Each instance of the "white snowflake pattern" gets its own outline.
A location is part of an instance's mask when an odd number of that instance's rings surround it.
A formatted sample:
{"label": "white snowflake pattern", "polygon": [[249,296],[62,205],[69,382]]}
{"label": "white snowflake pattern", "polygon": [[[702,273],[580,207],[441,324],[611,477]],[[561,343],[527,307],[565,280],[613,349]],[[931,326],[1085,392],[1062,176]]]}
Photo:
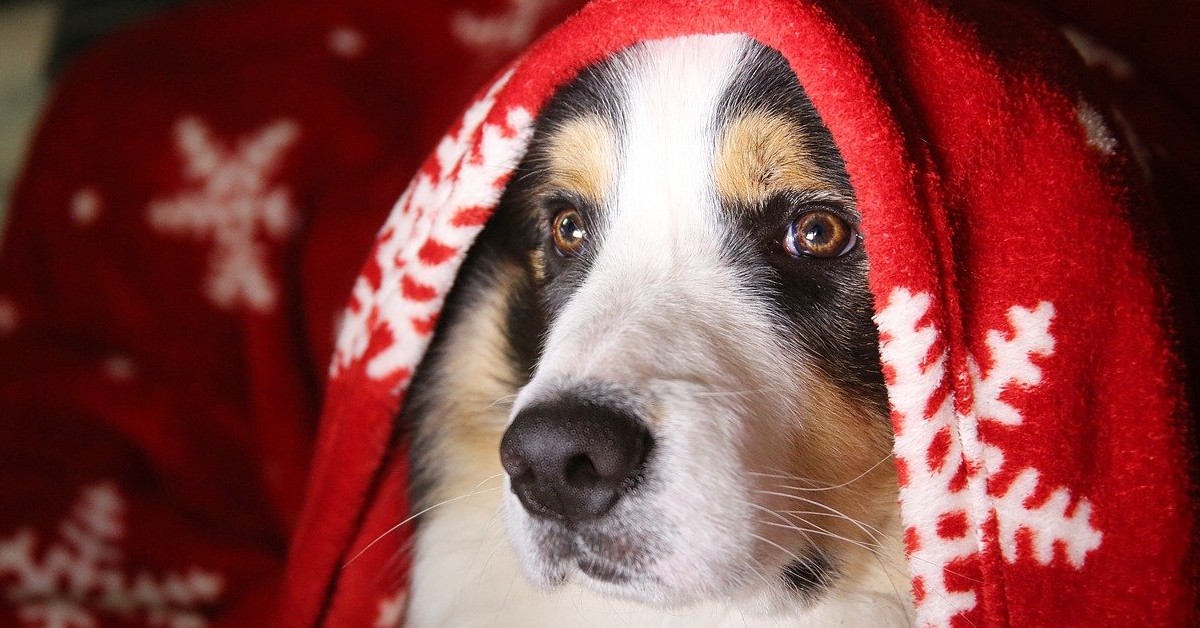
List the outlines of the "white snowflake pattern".
{"label": "white snowflake pattern", "polygon": [[[951,618],[976,606],[976,594],[972,591],[950,591],[946,581],[945,567],[957,564],[977,551],[977,542],[967,534],[951,539],[939,538],[937,525],[947,517],[965,518],[970,503],[959,478],[963,471],[959,441],[949,437],[954,418],[951,397],[944,392],[947,358],[944,350],[938,350],[939,335],[932,326],[917,327],[930,308],[931,300],[928,294],[915,295],[903,289],[892,292],[887,305],[875,318],[881,334],[881,359],[890,371],[888,394],[896,420],[895,450],[900,473],[900,502],[902,519],[906,525],[906,541],[920,624],[924,626],[946,626]],[[930,462],[926,455],[936,444],[946,452]]]}
{"label": "white snowflake pattern", "polygon": [[327,43],[330,50],[341,57],[354,58],[361,56],[366,46],[366,39],[360,31],[348,26],[338,26],[331,30],[328,36]]}
{"label": "white snowflake pattern", "polygon": [[17,307],[13,301],[3,295],[0,295],[0,336],[5,336],[13,334],[19,327],[21,320],[21,316]]}
{"label": "white snowflake pattern", "polygon": [[[501,124],[484,123],[494,106],[496,95],[511,77],[511,70],[496,81],[481,99],[465,112],[458,131],[443,138],[435,152],[436,172],[421,171],[394,207],[378,238],[369,264],[379,276],[360,276],[353,287],[351,305],[342,321],[336,352],[330,368],[334,377],[356,362],[366,357],[366,375],[377,380],[390,380],[411,371],[422,354],[446,290],[452,284],[457,264],[483,225],[474,215],[464,220],[463,215],[484,212],[498,202],[504,178],[511,172],[523,151],[532,128],[532,116],[522,107],[508,109]],[[392,335],[383,347],[370,348],[380,328]]]}
{"label": "white snowflake pattern", "polygon": [[539,21],[544,13],[559,4],[562,0],[509,0],[508,10],[504,13],[496,15],[482,16],[466,10],[460,10],[453,15],[452,31],[458,40],[469,47],[482,51],[514,52],[526,45],[532,38]]}
{"label": "white snowflake pattern", "polygon": [[211,240],[212,246],[205,288],[208,297],[220,308],[230,310],[243,306],[258,312],[268,312],[277,300],[277,289],[268,272],[266,259],[268,250],[261,237],[279,242],[291,233],[298,219],[289,190],[281,184],[271,185],[271,178],[279,168],[286,152],[296,141],[300,133],[299,125],[289,120],[277,121],[242,139],[233,151],[218,142],[204,123],[196,117],[184,117],[175,127],[177,147],[185,160],[185,177],[192,186],[174,198],[153,200],[148,207],[148,219],[153,227],[165,233]]}
{"label": "white snowflake pattern", "polygon": [[58,540],[47,546],[39,559],[37,555],[37,534],[31,529],[18,530],[10,539],[0,539],[0,581],[4,595],[5,599],[17,608],[18,615],[26,624],[48,628],[93,628],[104,615],[127,620],[140,616],[148,625],[166,628],[201,628],[207,624],[200,608],[217,602],[224,589],[223,579],[218,575],[194,568],[181,572],[168,572],[159,576],[146,572],[126,573],[120,544],[124,536],[124,503],[113,483],[101,483],[84,488],[70,515],[60,523]]}
{"label": "white snowflake pattern", "polygon": [[374,624],[374,628],[395,628],[402,625],[407,604],[407,591],[401,590],[382,599],[379,603],[378,612]]}
{"label": "white snowflake pattern", "polygon": [[119,382],[128,382],[135,378],[137,374],[137,366],[133,359],[127,356],[118,354],[114,354],[107,357],[101,365],[101,369],[105,376],[114,381]]}
{"label": "white snowflake pattern", "polygon": [[973,358],[968,360],[974,400],[968,415],[956,414],[947,385],[947,354],[936,327],[925,320],[933,303],[929,294],[896,289],[876,319],[881,333],[881,356],[889,371],[888,391],[897,423],[895,451],[901,470],[901,508],[918,606],[918,622],[924,626],[949,626],[952,619],[976,608],[976,585],[962,569],[971,569],[969,562],[984,550],[983,523],[995,519],[1002,557],[1010,563],[1019,560],[1017,533],[1024,529],[1032,543],[1032,559],[1049,566],[1055,558],[1054,547],[1063,547],[1069,565],[1081,569],[1088,553],[1100,546],[1103,534],[1091,525],[1091,504],[1085,499],[1073,499],[1069,490],[1058,486],[1040,506],[1028,504],[1038,487],[1041,474],[1033,467],[1022,469],[1001,494],[994,494],[992,481],[1006,463],[1003,448],[982,438],[981,422],[1014,428],[1023,425],[1023,414],[1001,396],[1007,391],[1030,390],[1042,382],[1042,371],[1032,359],[1054,354],[1054,341],[1050,328],[1056,311],[1050,302],[1041,302],[1031,309],[1013,305],[1007,312],[1012,336],[992,329],[984,337],[991,364],[985,372]]}
{"label": "white snowflake pattern", "polygon": [[101,198],[98,191],[91,187],[85,187],[78,190],[72,197],[70,205],[70,216],[77,225],[84,227],[91,225],[98,219],[101,208]]}
{"label": "white snowflake pattern", "polygon": [[1010,483],[1008,490],[994,502],[998,527],[999,541],[1003,556],[1009,563],[1018,561],[1017,537],[1019,530],[1028,532],[1033,545],[1033,558],[1042,565],[1050,565],[1054,558],[1054,547],[1061,544],[1069,562],[1076,570],[1083,567],[1087,554],[1101,545],[1103,535],[1091,525],[1092,506],[1086,499],[1079,499],[1071,515],[1067,514],[1073,501],[1068,489],[1057,487],[1040,507],[1026,506],[1039,486],[1039,474],[1036,469],[1026,468]]}
{"label": "white snowflake pattern", "polygon": [[1092,104],[1080,98],[1076,108],[1076,114],[1078,122],[1085,131],[1088,145],[1106,156],[1111,156],[1115,154],[1119,145],[1103,116]]}

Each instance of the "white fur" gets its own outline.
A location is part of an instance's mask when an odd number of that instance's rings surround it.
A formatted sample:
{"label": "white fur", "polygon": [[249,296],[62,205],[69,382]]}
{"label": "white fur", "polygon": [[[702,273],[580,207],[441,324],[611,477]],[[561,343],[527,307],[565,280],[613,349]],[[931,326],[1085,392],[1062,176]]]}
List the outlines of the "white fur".
{"label": "white fur", "polygon": [[834,626],[882,628],[909,626],[907,600],[900,602],[887,578],[879,574],[876,580],[862,583],[864,592],[833,592],[816,607],[793,615],[770,614],[751,606],[711,603],[672,609],[658,608],[601,595],[573,583],[549,592],[532,587],[520,573],[519,564],[497,515],[501,499],[498,479],[481,487],[478,494],[432,511],[418,536],[407,624],[414,628],[437,627],[472,628],[603,626],[686,628],[830,627]]}

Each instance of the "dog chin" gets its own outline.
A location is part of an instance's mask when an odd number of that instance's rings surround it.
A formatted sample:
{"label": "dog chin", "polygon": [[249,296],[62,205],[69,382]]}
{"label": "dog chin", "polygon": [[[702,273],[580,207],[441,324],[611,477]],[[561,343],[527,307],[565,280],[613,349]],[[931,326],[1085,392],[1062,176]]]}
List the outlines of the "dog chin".
{"label": "dog chin", "polygon": [[644,533],[621,524],[620,517],[609,517],[604,521],[570,526],[561,522],[542,520],[530,516],[510,491],[504,500],[505,518],[510,539],[526,579],[536,588],[552,591],[569,584],[577,585],[602,595],[665,608],[679,607],[726,595],[720,569],[682,569],[676,564],[683,562],[695,564],[695,560],[680,561],[669,548],[660,547],[661,538],[657,539],[650,526],[640,526]]}

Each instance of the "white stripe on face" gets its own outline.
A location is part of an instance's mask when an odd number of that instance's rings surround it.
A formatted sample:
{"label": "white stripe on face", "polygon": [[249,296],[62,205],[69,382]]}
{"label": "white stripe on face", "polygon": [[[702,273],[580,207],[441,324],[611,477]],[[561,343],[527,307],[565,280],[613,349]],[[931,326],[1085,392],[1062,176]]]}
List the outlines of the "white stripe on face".
{"label": "white stripe on face", "polygon": [[677,360],[658,365],[661,355],[688,356],[711,349],[676,331],[689,320],[699,318],[707,327],[741,323],[746,311],[733,303],[699,303],[695,299],[714,294],[731,294],[739,277],[721,261],[727,239],[712,175],[718,103],[727,90],[746,45],[744,36],[720,35],[649,42],[626,55],[620,64],[626,81],[620,132],[620,167],[611,198],[595,229],[598,247],[586,280],[552,324],[539,372],[522,397],[532,396],[549,382],[559,379],[592,379],[633,384],[654,377],[684,378]]}
{"label": "white stripe on face", "polygon": [[[887,422],[845,396],[802,349],[803,331],[827,325],[824,317],[793,321],[768,292],[789,280],[784,271],[773,268],[744,222],[761,219],[764,233],[773,229],[763,209],[778,188],[801,188],[837,178],[836,168],[806,159],[802,124],[768,115],[774,92],[735,112],[725,107],[731,94],[743,95],[751,41],[741,35],[709,35],[647,42],[616,56],[598,77],[611,110],[598,112],[614,132],[583,134],[587,141],[609,142],[596,153],[615,156],[613,172],[599,176],[602,197],[588,212],[587,251],[575,259],[553,259],[551,308],[545,344],[532,379],[518,394],[511,416],[529,418],[528,409],[579,397],[639,414],[654,440],[635,490],[624,491],[603,514],[574,526],[526,511],[509,486],[504,499],[510,535],[529,578],[547,587],[574,576],[601,592],[669,605],[734,594],[795,600],[780,576],[789,565],[815,557],[831,571],[843,568],[849,551],[808,535],[783,514],[797,507],[778,491],[778,473],[832,486],[858,476],[887,453]],[[894,501],[894,484],[881,472],[871,476],[870,500],[859,499],[859,510]],[[534,163],[554,172],[555,143],[552,126]],[[853,266],[824,266],[828,284],[858,277]],[[815,506],[851,510],[838,499],[851,491],[824,491]],[[585,568],[593,558],[621,577],[607,578]],[[743,217],[725,195],[758,204]],[[827,522],[840,538],[858,535]],[[836,323],[843,312],[819,304]],[[758,150],[731,159],[741,145]],[[586,191],[566,190],[571,197],[588,197]]]}
{"label": "white stripe on face", "polygon": [[[785,457],[783,428],[795,414],[796,369],[779,366],[782,349],[767,306],[747,293],[754,279],[728,262],[729,218],[720,206],[712,171],[720,124],[716,114],[748,44],[740,35],[692,37],[646,43],[621,59],[625,90],[620,127],[620,169],[596,232],[594,258],[582,284],[551,322],[545,351],[531,382],[520,393],[513,413],[592,381],[628,392],[651,427],[657,442],[650,475],[654,478],[642,497],[626,496],[612,512],[632,539],[660,539],[635,588],[649,599],[669,600],[722,590],[746,575],[743,564],[758,551],[747,531],[753,527],[754,513],[746,504],[747,487],[738,479],[740,459]],[[563,574],[538,560],[538,521],[530,520],[514,498],[508,504],[514,539],[530,573],[553,581]],[[776,393],[768,396],[724,394],[747,383]],[[746,431],[761,437],[744,439]]]}

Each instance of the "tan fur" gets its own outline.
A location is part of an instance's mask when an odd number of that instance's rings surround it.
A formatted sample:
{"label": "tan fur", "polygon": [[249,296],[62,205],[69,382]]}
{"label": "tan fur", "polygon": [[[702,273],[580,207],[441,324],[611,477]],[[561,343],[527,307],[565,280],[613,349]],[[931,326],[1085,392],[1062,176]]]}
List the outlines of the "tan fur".
{"label": "tan fur", "polygon": [[719,139],[714,166],[714,175],[717,189],[722,198],[732,202],[753,205],[782,190],[812,190],[826,187],[818,176],[820,171],[804,149],[803,137],[792,122],[783,117],[754,111],[733,121],[724,130]]}
{"label": "tan fur", "polygon": [[599,117],[581,117],[564,123],[556,129],[547,143],[545,167],[548,173],[547,188],[572,191],[595,203],[599,203],[613,184],[616,175],[617,153],[617,144],[612,130]]}
{"label": "tan fur", "polygon": [[429,442],[436,450],[434,458],[443,461],[438,470],[443,474],[426,501],[434,503],[500,485],[499,441],[507,422],[513,396],[517,389],[520,376],[508,353],[504,331],[509,302],[525,270],[514,266],[506,266],[495,274],[491,288],[481,294],[482,298],[464,310],[464,318],[446,331],[445,344],[439,349],[444,355],[435,377],[435,386],[446,393],[439,396],[427,419],[429,428],[438,432]]}
{"label": "tan fur", "polygon": [[[901,526],[895,505],[898,501],[895,465],[889,460],[893,439],[888,420],[868,403],[847,394],[842,387],[820,375],[802,377],[802,422],[795,441],[789,444],[789,456],[779,461],[784,473],[809,482],[778,480],[774,491],[804,499],[780,499],[781,511],[804,511],[804,514],[788,513],[783,516],[804,528],[824,530],[836,536],[808,535],[815,544],[836,549],[833,555],[842,556],[843,575],[852,581],[862,569],[875,563],[879,546],[899,539]],[[907,574],[901,569],[889,574],[900,590],[908,589]],[[874,551],[854,545],[851,541],[878,548]],[[852,517],[859,525],[845,517]]]}
{"label": "tan fur", "polygon": [[529,269],[535,284],[543,284],[546,276],[545,271],[545,258],[543,249],[538,249],[530,250],[528,256]]}

